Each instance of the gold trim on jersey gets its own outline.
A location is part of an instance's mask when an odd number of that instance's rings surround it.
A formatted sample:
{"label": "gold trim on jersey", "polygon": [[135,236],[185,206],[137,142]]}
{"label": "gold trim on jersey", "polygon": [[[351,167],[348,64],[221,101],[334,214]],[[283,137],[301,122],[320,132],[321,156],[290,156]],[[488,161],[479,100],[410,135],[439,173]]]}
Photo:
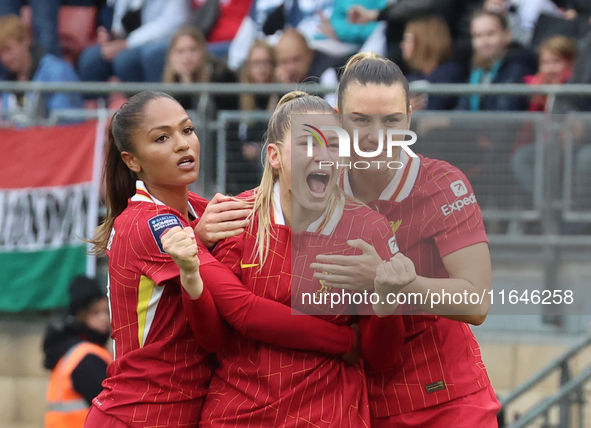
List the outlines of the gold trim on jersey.
{"label": "gold trim on jersey", "polygon": [[137,318],[138,320],[138,336],[139,346],[143,347],[145,343],[153,322],[158,304],[163,293],[164,287],[157,286],[155,282],[149,278],[142,275],[140,279],[138,290]]}

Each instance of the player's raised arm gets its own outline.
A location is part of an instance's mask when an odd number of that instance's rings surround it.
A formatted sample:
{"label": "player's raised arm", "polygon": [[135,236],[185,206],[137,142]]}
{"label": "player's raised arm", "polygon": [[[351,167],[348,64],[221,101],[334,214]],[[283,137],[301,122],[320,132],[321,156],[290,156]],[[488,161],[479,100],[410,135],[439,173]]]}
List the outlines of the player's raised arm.
{"label": "player's raised arm", "polygon": [[258,296],[244,286],[232,271],[239,274],[243,251],[240,236],[220,241],[214,254],[225,263],[212,263],[202,267],[201,274],[206,282],[209,278],[217,284],[209,289],[222,316],[237,330],[242,334],[253,339],[280,346],[296,349],[321,352],[332,355],[344,355],[352,352],[356,343],[354,331],[350,327],[337,325],[309,315],[301,314],[282,303]]}
{"label": "player's raised arm", "polygon": [[198,254],[198,247],[195,238],[194,230],[189,227],[183,228],[177,226],[164,233],[161,239],[163,249],[169,254],[178,266],[180,270],[180,280],[183,287],[189,296],[194,299],[200,297],[203,291],[203,282],[199,273],[199,268],[200,264]]}
{"label": "player's raised arm", "polygon": [[189,227],[183,228],[176,226],[162,234],[161,241],[163,249],[174,261],[178,265],[180,272],[180,282],[184,291],[182,297],[183,306],[186,312],[189,323],[198,343],[211,353],[219,351],[225,346],[228,335],[228,329],[221,318],[213,300],[208,291],[204,289],[203,281],[200,274],[200,267],[199,250],[193,229]]}

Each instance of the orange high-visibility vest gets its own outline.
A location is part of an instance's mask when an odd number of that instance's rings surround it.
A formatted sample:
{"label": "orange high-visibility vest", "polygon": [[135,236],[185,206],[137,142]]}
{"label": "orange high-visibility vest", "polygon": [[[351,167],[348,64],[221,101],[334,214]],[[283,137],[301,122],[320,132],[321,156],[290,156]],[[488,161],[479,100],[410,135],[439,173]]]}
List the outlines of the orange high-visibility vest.
{"label": "orange high-visibility vest", "polygon": [[94,354],[100,357],[108,364],[112,361],[112,356],[106,349],[98,345],[87,342],[81,342],[70,349],[58,362],[51,375],[48,388],[47,399],[49,406],[48,410],[45,416],[45,428],[83,428],[86,417],[90,407],[83,397],[74,390],[71,376],[73,371],[84,357],[89,354]]}

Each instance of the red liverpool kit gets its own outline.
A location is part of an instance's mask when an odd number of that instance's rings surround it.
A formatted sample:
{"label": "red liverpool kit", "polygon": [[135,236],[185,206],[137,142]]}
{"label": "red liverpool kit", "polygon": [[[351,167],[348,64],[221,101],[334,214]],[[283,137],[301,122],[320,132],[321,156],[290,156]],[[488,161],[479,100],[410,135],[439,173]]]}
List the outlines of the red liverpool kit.
{"label": "red liverpool kit", "polygon": [[[414,262],[418,275],[430,278],[449,278],[442,261],[443,257],[468,246],[483,242],[488,242],[481,216],[481,212],[470,184],[462,172],[446,162],[421,157],[410,158],[402,151],[400,159],[405,168],[399,170],[377,200],[368,204],[390,221],[400,251]],[[479,346],[468,324],[433,315],[423,313],[419,315],[403,315],[406,337],[404,344],[396,354],[394,368],[386,372],[371,371],[369,367],[367,375],[372,418],[385,418],[432,407],[477,393],[489,387],[490,381],[481,358]],[[347,194],[352,195],[348,172],[341,177],[340,184]],[[498,401],[486,391],[489,408],[493,415],[498,411]],[[423,426],[436,426],[431,423]]]}
{"label": "red liverpool kit", "polygon": [[[138,181],[135,195],[129,200],[127,208],[116,218],[107,251],[109,259],[109,295],[115,360],[107,369],[108,378],[103,382],[104,390],[93,400],[93,405],[106,414],[115,417],[131,427],[194,427],[198,423],[208,383],[213,370],[205,357],[223,346],[226,330],[207,288],[198,299],[191,300],[180,285],[178,266],[162,248],[161,237],[165,231],[175,226],[193,226],[179,213],[151,196],[142,182]],[[189,211],[196,220],[203,211],[208,201],[189,193]],[[207,270],[209,265],[218,263],[199,242],[200,270]]]}
{"label": "red liverpool kit", "polygon": [[[225,350],[217,354],[220,365],[212,380],[203,413],[201,427],[369,427],[369,415],[365,374],[361,365],[349,366],[340,358],[322,352],[297,350],[253,340],[235,331]],[[392,235],[390,227],[382,216],[357,203],[341,204],[332,215],[325,215],[311,225],[307,232],[293,236],[308,244],[323,242],[324,246],[306,245],[305,260],[292,255],[292,231],[284,224],[278,186],[276,184],[272,214],[273,220],[268,258],[261,268],[255,246],[258,217],[254,217],[252,226],[242,235],[220,242],[214,252],[217,258],[229,267],[241,280],[247,290],[266,299],[281,303],[287,307],[291,305],[293,288],[319,293],[332,292],[317,281],[310,280],[312,273],[303,275],[318,254],[325,253],[327,248],[338,254],[353,254],[356,250],[340,242],[336,249],[329,236],[342,236],[351,239],[360,238],[372,243],[385,258],[390,258],[388,242]],[[346,308],[338,308],[336,312],[319,317],[332,323],[322,323],[318,330],[352,323],[357,318],[352,315],[340,315]],[[305,323],[307,318],[319,320],[314,317],[291,315],[295,324]],[[223,300],[223,294],[211,290],[216,302]],[[251,191],[239,196],[243,198],[253,197]],[[274,324],[274,319],[269,316],[268,325]],[[350,224],[353,219],[357,222],[353,229]],[[349,234],[344,231],[349,229],[358,231]],[[292,287],[292,276],[296,278]]]}

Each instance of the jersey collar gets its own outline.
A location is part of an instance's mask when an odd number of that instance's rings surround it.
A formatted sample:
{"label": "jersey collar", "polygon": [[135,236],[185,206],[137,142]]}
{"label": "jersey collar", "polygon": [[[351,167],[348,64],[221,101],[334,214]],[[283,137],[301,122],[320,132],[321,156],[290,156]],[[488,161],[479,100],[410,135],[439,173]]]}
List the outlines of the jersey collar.
{"label": "jersey collar", "polygon": [[[420,157],[409,157],[407,153],[403,151],[400,154],[400,161],[405,166],[397,170],[394,176],[379,196],[378,200],[386,201],[391,200],[399,202],[405,199],[410,193],[416,181],[420,166]],[[354,197],[350,182],[350,170],[346,170],[342,175],[342,188],[346,194]]]}
{"label": "jersey collar", "polygon": [[273,215],[274,223],[278,225],[286,225],[284,216],[282,211],[281,202],[281,191],[278,179],[273,186]]}
{"label": "jersey collar", "polygon": [[[336,228],[344,212],[345,199],[344,195],[340,195],[339,201],[336,208],[328,220],[328,212],[325,210],[320,217],[309,225],[306,232],[319,233],[326,235],[332,234]],[[285,219],[281,207],[281,194],[279,181],[274,183],[273,192],[273,217],[275,225],[281,225],[285,226]]]}
{"label": "jersey collar", "polygon": [[[149,193],[143,181],[137,179],[136,184],[136,191],[135,195],[131,199],[131,201],[136,202],[144,202],[153,203],[157,205],[165,206],[166,204],[156,198]],[[195,219],[199,218],[193,207],[189,201],[188,204],[188,209],[190,213]]]}

